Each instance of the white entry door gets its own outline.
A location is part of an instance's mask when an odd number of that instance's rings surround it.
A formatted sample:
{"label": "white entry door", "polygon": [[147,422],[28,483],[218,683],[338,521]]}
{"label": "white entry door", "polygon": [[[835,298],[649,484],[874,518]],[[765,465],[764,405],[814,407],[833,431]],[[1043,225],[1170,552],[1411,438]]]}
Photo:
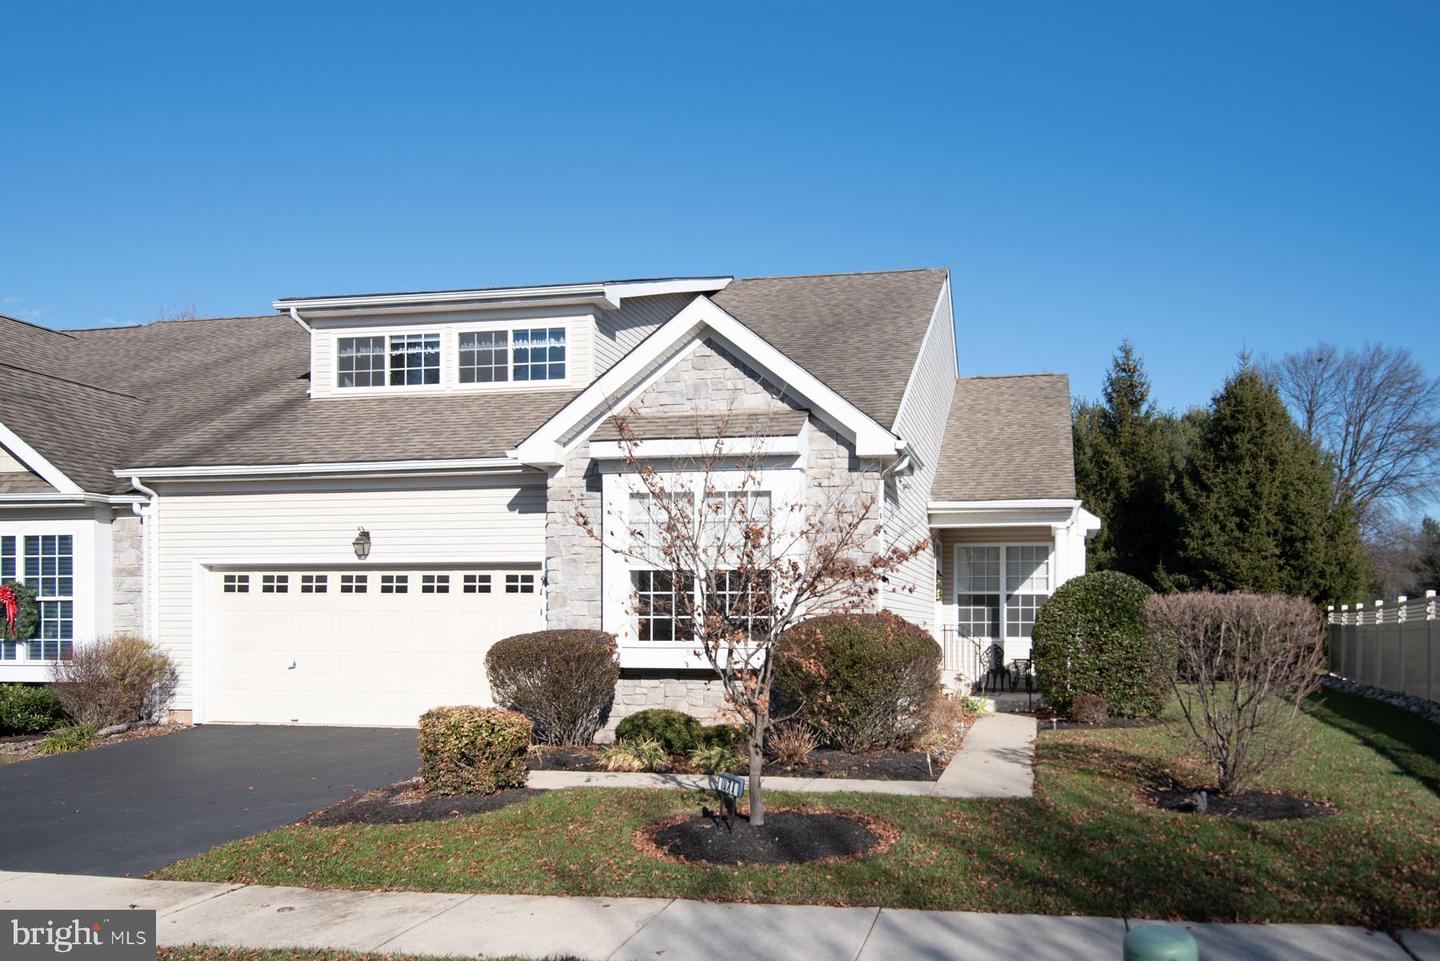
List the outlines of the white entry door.
{"label": "white entry door", "polygon": [[430,707],[459,704],[492,705],[483,659],[494,640],[541,628],[539,572],[533,568],[323,570],[278,568],[210,572],[205,622],[208,626],[203,672],[208,682],[200,720],[211,722],[413,726]]}

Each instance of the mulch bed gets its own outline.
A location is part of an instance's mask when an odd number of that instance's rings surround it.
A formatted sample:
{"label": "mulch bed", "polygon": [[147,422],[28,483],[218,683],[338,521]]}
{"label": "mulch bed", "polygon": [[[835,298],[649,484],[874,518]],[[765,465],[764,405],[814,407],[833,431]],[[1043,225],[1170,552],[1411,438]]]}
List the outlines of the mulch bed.
{"label": "mulch bed", "polygon": [[491,811],[528,800],[543,792],[535,789],[521,788],[506,789],[490,795],[441,795],[430,792],[419,778],[411,778],[374,790],[354,795],[329,808],[309,815],[298,823],[322,827],[350,824],[398,824],[444,820]]}
{"label": "mulch bed", "polygon": [[718,814],[705,808],[699,815],[687,814],[669,818],[636,831],[635,846],[644,853],[674,861],[725,865],[814,863],[844,860],[882,853],[892,845],[900,832],[879,819],[858,815],[843,815],[823,810],[800,810],[784,809],[767,811],[763,827],[752,827],[743,814],[726,823]]}
{"label": "mulch bed", "polygon": [[[936,781],[953,754],[949,753],[932,756],[927,767],[926,752],[881,751],[853,753],[837,750],[815,750],[805,764],[783,765],[772,759],[764,765],[765,775],[811,778],[840,778]],[[527,765],[530,770],[600,771],[599,759],[603,749],[594,747],[547,747],[528,758]],[[674,773],[698,773],[687,764],[676,762],[667,770]]]}
{"label": "mulch bed", "polygon": [[[1324,803],[1279,792],[1248,791],[1228,797],[1207,794],[1204,816],[1256,820],[1275,820],[1298,819],[1332,816],[1338,813],[1336,809]],[[1148,802],[1162,809],[1178,813],[1197,813],[1193,790],[1177,789],[1152,790],[1144,796]]]}

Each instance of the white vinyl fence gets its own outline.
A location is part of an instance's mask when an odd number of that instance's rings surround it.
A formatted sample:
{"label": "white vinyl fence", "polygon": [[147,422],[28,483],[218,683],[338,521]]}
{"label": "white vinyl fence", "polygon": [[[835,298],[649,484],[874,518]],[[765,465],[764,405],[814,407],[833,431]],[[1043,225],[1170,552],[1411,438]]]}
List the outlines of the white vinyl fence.
{"label": "white vinyl fence", "polygon": [[1391,691],[1440,702],[1440,625],[1437,621],[1437,593],[1431,589],[1423,598],[1409,599],[1402,595],[1392,603],[1377,600],[1373,605],[1359,604],[1328,608],[1329,659],[1331,673]]}

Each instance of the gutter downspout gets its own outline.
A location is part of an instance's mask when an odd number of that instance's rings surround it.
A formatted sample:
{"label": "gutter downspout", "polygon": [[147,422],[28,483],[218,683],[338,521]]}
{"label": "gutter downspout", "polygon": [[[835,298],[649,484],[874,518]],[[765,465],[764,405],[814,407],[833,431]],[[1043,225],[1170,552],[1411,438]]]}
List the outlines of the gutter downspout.
{"label": "gutter downspout", "polygon": [[142,601],[147,634],[152,642],[158,643],[158,493],[141,482],[139,475],[130,475],[129,479],[133,488],[146,497],[146,501],[132,504],[132,510],[141,518],[143,539],[142,546],[145,573],[142,583]]}
{"label": "gutter downspout", "polygon": [[294,321],[308,334],[313,334],[313,330],[304,319],[300,315],[298,309],[291,307],[289,310],[289,314]]}

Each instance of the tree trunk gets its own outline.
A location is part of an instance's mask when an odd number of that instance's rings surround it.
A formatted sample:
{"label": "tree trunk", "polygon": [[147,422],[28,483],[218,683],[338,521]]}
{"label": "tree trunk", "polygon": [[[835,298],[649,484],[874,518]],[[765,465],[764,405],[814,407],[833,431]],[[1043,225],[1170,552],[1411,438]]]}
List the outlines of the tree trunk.
{"label": "tree trunk", "polygon": [[764,719],[760,718],[753,728],[749,741],[749,822],[751,826],[764,826],[764,810],[762,790],[763,742],[765,728]]}

